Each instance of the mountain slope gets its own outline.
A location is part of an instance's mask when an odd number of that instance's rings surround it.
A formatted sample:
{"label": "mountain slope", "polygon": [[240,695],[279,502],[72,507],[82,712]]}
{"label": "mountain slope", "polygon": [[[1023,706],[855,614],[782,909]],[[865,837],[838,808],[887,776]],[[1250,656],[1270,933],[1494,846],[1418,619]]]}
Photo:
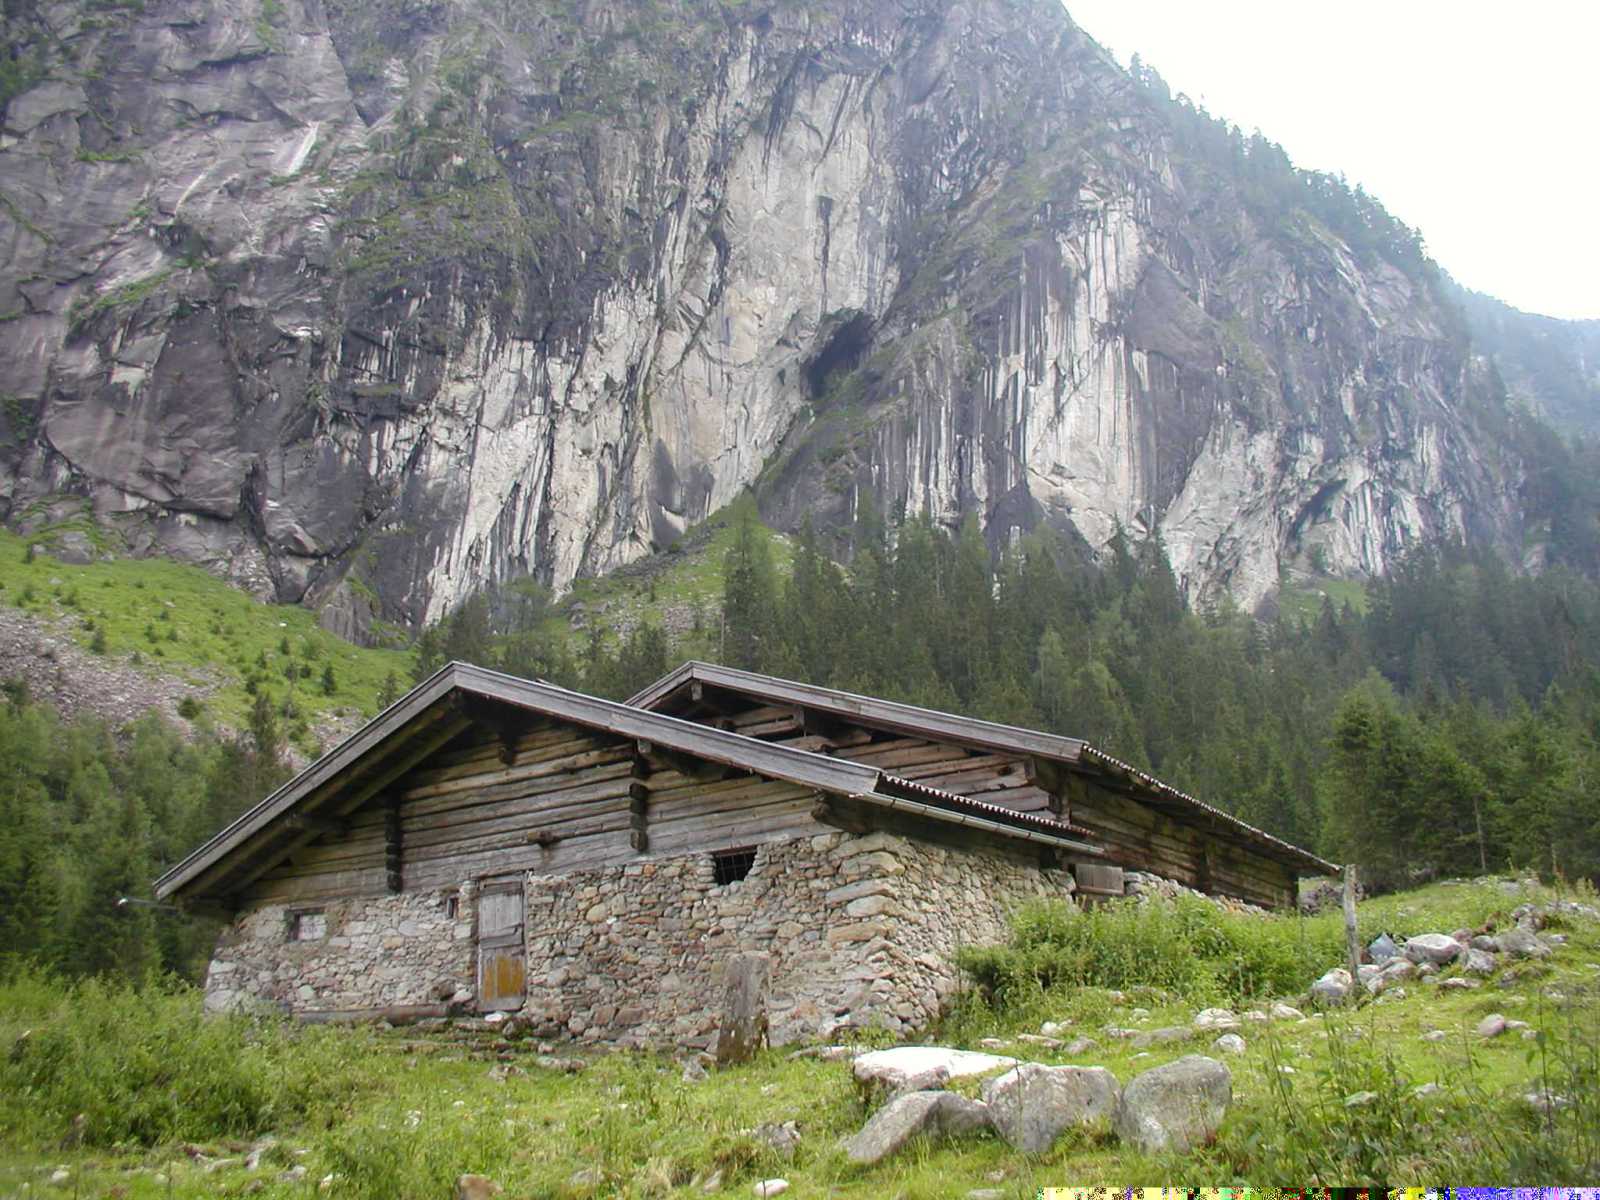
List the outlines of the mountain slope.
{"label": "mountain slope", "polygon": [[1476,348],[1493,358],[1512,397],[1565,432],[1593,437],[1600,434],[1600,320],[1565,320],[1524,312],[1483,294],[1453,285],[1451,292],[1468,320]]}
{"label": "mountain slope", "polygon": [[691,3],[200,0],[41,5],[7,7],[0,272],[0,513],[16,526],[49,519],[58,496],[85,496],[133,545],[204,563],[263,596],[417,623],[479,587],[529,573],[557,587],[648,554],[758,481],[769,518],[845,523],[862,504],[982,520],[993,542],[1051,521],[1098,549],[1119,525],[1160,532],[1192,599],[1225,588],[1254,605],[1297,558],[1347,572],[1380,572],[1407,543],[1443,533],[1521,553],[1520,463],[1502,444],[1492,383],[1426,265],[1367,210],[1262,197],[1286,177],[1254,143],[1213,154],[1177,107],[1126,75],[1049,0]]}

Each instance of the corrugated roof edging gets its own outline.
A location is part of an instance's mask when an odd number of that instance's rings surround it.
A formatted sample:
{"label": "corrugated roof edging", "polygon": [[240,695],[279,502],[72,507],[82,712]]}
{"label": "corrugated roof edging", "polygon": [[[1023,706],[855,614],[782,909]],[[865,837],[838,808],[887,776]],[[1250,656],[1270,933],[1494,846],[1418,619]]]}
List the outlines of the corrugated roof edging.
{"label": "corrugated roof edging", "polygon": [[[922,783],[885,773],[879,788],[891,794],[898,792],[915,797],[925,797],[953,807],[984,815],[997,820],[1007,820],[1020,825],[1030,826],[1057,836],[1072,834],[1091,837],[1093,832],[1038,813],[1021,812],[975,798],[941,790]],[[1089,847],[1098,852],[1099,848]]]}
{"label": "corrugated roof edging", "polygon": [[1266,844],[1325,874],[1338,874],[1339,867],[1303,849],[1276,837],[1167,784],[1135,767],[1085,743],[1083,754],[1086,759],[1122,772],[1148,788],[1205,814],[1247,836],[1251,840]]}

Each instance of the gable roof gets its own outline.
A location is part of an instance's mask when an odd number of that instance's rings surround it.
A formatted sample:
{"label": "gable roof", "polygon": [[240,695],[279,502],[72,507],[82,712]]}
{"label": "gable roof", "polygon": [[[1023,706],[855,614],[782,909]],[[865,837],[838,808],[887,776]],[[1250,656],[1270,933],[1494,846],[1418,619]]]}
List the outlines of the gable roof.
{"label": "gable roof", "polygon": [[348,813],[450,741],[474,722],[463,706],[469,700],[485,701],[627,738],[754,774],[875,805],[1098,858],[1102,849],[1067,835],[1067,827],[1041,815],[1020,813],[899,778],[871,766],[782,746],[639,708],[462,663],[449,663],[357,732],[203,844],[155,881],[156,898],[220,896],[249,869],[295,848],[295,837],[315,836],[319,815]]}
{"label": "gable roof", "polygon": [[698,661],[687,661],[628,700],[629,704],[656,710],[667,704],[682,689],[694,683],[740,693],[769,703],[795,705],[872,727],[976,748],[1038,756],[1091,776],[1114,780],[1137,799],[1190,824],[1201,824],[1254,847],[1261,854],[1311,874],[1337,874],[1338,866],[1203,802],[1102,751],[1083,740],[986,721]]}

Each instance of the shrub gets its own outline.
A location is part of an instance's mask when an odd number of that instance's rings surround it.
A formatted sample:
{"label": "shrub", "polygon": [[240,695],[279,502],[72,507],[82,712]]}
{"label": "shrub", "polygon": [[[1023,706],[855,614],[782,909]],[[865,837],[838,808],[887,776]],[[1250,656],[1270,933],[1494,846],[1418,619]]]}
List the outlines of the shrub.
{"label": "shrub", "polygon": [[199,717],[204,708],[201,702],[192,696],[185,696],[179,702],[177,709],[179,715],[185,719],[192,721]]}
{"label": "shrub", "polygon": [[83,1138],[88,1145],[105,1146],[249,1136],[337,1108],[361,1087],[357,1059],[369,1040],[358,1031],[299,1027],[277,1018],[202,1018],[200,991],[186,984],[153,978],[138,986],[90,979],[69,986],[39,972],[25,972],[0,986],[0,1028],[10,1049],[0,1061],[0,1140],[21,1134],[40,1140],[60,1136],[79,1113],[84,1114]]}
{"label": "shrub", "polygon": [[1024,907],[1014,919],[1011,940],[1003,946],[965,949],[958,957],[959,965],[973,977],[987,1001],[1002,1008],[1022,1003],[1044,991],[1066,987],[1134,988],[1150,987],[1203,1000],[1239,1002],[1298,991],[1340,955],[1339,933],[1331,922],[1310,922],[1289,916],[1229,914],[1200,898],[1184,897],[1172,903],[1119,902],[1081,911],[1064,902],[1043,902]]}

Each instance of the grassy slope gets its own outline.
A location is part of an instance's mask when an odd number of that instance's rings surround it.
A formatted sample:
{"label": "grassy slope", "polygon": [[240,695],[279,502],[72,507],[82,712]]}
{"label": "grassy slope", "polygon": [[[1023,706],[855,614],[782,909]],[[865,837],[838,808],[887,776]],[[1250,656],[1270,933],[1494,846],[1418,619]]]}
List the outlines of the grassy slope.
{"label": "grassy slope", "polygon": [[[205,703],[210,716],[220,723],[242,728],[254,699],[246,690],[246,678],[258,672],[266,676],[271,694],[281,701],[290,687],[285,670],[291,661],[309,673],[294,684],[295,703],[307,717],[352,710],[372,716],[387,673],[394,671],[404,684],[410,678],[408,653],[358,648],[319,628],[315,615],[302,607],[262,604],[202,570],[163,559],[119,557],[82,566],[62,564],[41,547],[31,563],[26,561],[27,540],[0,530],[0,602],[47,618],[72,617],[77,623],[71,636],[88,650],[95,639],[86,622],[105,632],[105,655],[127,664],[137,653],[140,669],[182,677],[217,688]],[[332,663],[337,691],[328,697],[321,687],[322,672]]]}
{"label": "grassy slope", "polygon": [[1365,612],[1367,605],[1365,589],[1361,581],[1322,576],[1316,576],[1293,581],[1285,581],[1279,590],[1278,601],[1282,612],[1290,622],[1312,624],[1320,616],[1325,598],[1331,599],[1335,611],[1340,612],[1347,603],[1357,612]]}
{"label": "grassy slope", "polygon": [[[1523,967],[1514,986],[1443,993],[1419,986],[1349,1014],[1244,1028],[1248,1052],[1232,1060],[1235,1101],[1216,1144],[1186,1157],[1144,1158],[1104,1134],[1065,1135],[1047,1155],[1029,1158],[994,1138],[919,1144],[874,1169],[850,1167],[835,1146],[865,1120],[845,1063],[791,1060],[780,1051],[700,1083],[684,1082],[672,1061],[636,1055],[604,1055],[578,1076],[555,1075],[534,1066],[496,1079],[489,1064],[448,1048],[418,1051],[408,1031],[306,1030],[267,1055],[284,1081],[312,1071],[325,1094],[293,1118],[266,1124],[285,1140],[255,1173],[236,1165],[208,1174],[177,1145],[87,1153],[54,1148],[77,1097],[53,1112],[47,1098],[0,1101],[0,1132],[9,1142],[0,1191],[32,1179],[35,1195],[95,1195],[203,1197],[255,1188],[262,1198],[304,1196],[329,1171],[341,1177],[327,1194],[366,1197],[443,1197],[459,1171],[482,1170],[506,1186],[508,1196],[693,1196],[693,1177],[720,1164],[727,1171],[722,1195],[749,1195],[757,1179],[778,1175],[792,1181],[792,1197],[964,1196],[970,1188],[998,1186],[1006,1197],[1029,1197],[1046,1185],[1310,1183],[1283,1155],[1316,1162],[1364,1139],[1379,1145],[1391,1183],[1427,1183],[1446,1176],[1507,1184],[1553,1181],[1495,1178],[1496,1164],[1537,1143],[1595,1146],[1596,1100],[1585,1098],[1548,1128],[1521,1099],[1557,1056],[1578,1052],[1596,1055],[1595,1008],[1559,1009],[1546,996],[1555,987],[1575,998],[1590,991],[1600,967],[1600,922],[1573,921],[1569,942],[1548,967]],[[1005,1036],[1030,1028],[1043,1012],[1101,1040],[1105,1048],[1075,1060],[1021,1045],[1016,1053],[1042,1061],[1107,1065],[1124,1083],[1141,1070],[1208,1047],[1210,1037],[1140,1053],[1103,1032],[1105,1024],[1149,1028],[1190,1022],[1201,1000],[1139,993],[1118,1004],[1098,988],[1044,995],[1011,1017],[967,1019],[953,1042],[972,1044],[983,1031]],[[1523,900],[1488,884],[1435,887],[1362,905],[1362,927],[1404,933],[1477,924]],[[805,1139],[793,1161],[783,1161],[748,1136],[758,1123],[797,1120]],[[1470,1031],[1490,1010],[1528,1021],[1547,1036],[1542,1044],[1509,1034],[1485,1044]],[[0,1044],[9,1045],[23,1027],[48,1025],[43,1011],[20,1011],[14,988],[7,1011],[0,1011]],[[1435,1079],[1447,1087],[1442,1099],[1412,1100],[1410,1085]],[[278,1173],[295,1160],[308,1166],[309,1182],[285,1184]],[[71,1168],[76,1183],[51,1188],[41,1178],[60,1164]],[[1344,1097],[1371,1088],[1383,1097],[1370,1107],[1347,1109]],[[1331,933],[1337,914],[1306,919],[1318,940]],[[596,1168],[599,1185],[571,1185],[575,1171]],[[1449,1032],[1448,1041],[1428,1044],[1419,1036],[1433,1027]],[[211,1154],[236,1154],[245,1143],[206,1145]],[[1335,1173],[1323,1183],[1362,1182]]]}
{"label": "grassy slope", "polygon": [[[642,622],[663,625],[673,637],[675,659],[715,657],[723,590],[724,561],[737,536],[737,512],[730,506],[684,535],[673,549],[630,565],[602,578],[577,580],[550,620],[549,631],[566,636],[571,652],[580,658],[588,640],[586,623],[596,620],[609,631],[625,631]],[[775,571],[781,577],[789,575],[792,565],[792,546],[786,537],[757,522],[756,534],[766,542]]]}

